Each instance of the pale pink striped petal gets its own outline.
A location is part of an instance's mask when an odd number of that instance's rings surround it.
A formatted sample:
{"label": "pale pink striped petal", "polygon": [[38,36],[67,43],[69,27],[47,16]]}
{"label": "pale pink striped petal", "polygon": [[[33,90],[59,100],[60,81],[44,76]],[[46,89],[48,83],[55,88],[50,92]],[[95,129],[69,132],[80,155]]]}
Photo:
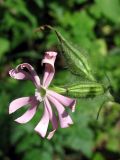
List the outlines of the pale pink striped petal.
{"label": "pale pink striped petal", "polygon": [[[15,79],[22,80],[29,80],[33,81],[33,82],[38,89],[40,86],[40,80],[36,72],[33,67],[29,64],[28,63],[24,63],[19,65],[16,67],[16,68],[9,71],[10,76]],[[27,71],[24,70],[27,69]]]}
{"label": "pale pink striped petal", "polygon": [[46,64],[45,67],[45,69],[43,81],[43,86],[47,88],[51,82],[54,76],[55,70],[50,64]]}
{"label": "pale pink striped petal", "polygon": [[30,103],[36,98],[34,97],[24,97],[16,99],[10,103],[9,108],[9,114],[13,113],[14,112],[20,108],[28,104],[32,104]]}
{"label": "pale pink striped petal", "polygon": [[22,63],[24,64],[20,64],[17,68],[24,69],[24,68],[28,69],[29,72],[28,72],[31,76],[33,80],[33,83],[38,87],[40,87],[40,80],[35,70],[31,65],[27,63]]}
{"label": "pale pink striped petal", "polygon": [[39,135],[40,133],[41,137],[43,137],[44,138],[46,134],[48,128],[49,120],[49,115],[48,111],[46,107],[44,107],[44,113],[40,121],[35,128],[35,130]]}
{"label": "pale pink striped petal", "polygon": [[72,110],[73,113],[75,111],[76,101],[77,100],[64,96],[59,94],[51,90],[47,90],[47,94],[51,95],[53,97],[61,103],[62,105],[67,106]]}
{"label": "pale pink striped petal", "polygon": [[34,102],[30,105],[32,106],[20,117],[15,120],[16,122],[21,123],[26,123],[32,119],[36,112],[36,111],[38,104],[39,103]]}
{"label": "pale pink striped petal", "polygon": [[50,132],[49,133],[47,137],[47,139],[51,139],[53,136],[55,132],[58,127],[58,122],[55,114],[52,110],[52,108],[47,98],[46,96],[45,100],[44,104],[45,102],[45,107],[46,107],[49,113],[50,120],[52,124],[53,130]]}
{"label": "pale pink striped petal", "polygon": [[43,86],[46,87],[48,86],[46,85],[45,84],[45,83],[49,75],[49,72],[50,70],[48,65],[48,70],[46,65],[45,68],[43,79]]}
{"label": "pale pink striped petal", "polygon": [[54,76],[55,71],[54,64],[56,57],[57,53],[55,52],[49,51],[45,53],[45,56],[43,60],[42,59],[42,64],[46,63],[45,64],[45,70],[43,80],[43,86],[47,88],[51,82]]}
{"label": "pale pink striped petal", "polygon": [[60,122],[61,128],[64,128],[69,127],[70,124],[73,124],[73,122],[71,118],[65,110],[65,109],[62,104],[53,97],[49,95],[47,95],[47,96],[50,102],[51,100],[52,103],[56,108],[57,109]]}
{"label": "pale pink striped petal", "polygon": [[9,71],[10,76],[15,79],[20,80],[28,80],[26,79],[31,80],[32,80],[32,77],[26,72],[22,70],[13,69]]}

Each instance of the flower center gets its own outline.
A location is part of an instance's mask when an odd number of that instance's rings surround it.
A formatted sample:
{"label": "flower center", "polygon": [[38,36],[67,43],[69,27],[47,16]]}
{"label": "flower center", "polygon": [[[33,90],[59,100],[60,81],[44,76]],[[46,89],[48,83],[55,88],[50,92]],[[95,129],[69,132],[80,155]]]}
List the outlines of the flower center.
{"label": "flower center", "polygon": [[40,89],[35,89],[35,97],[36,97],[38,101],[42,102],[43,101],[46,94],[46,89],[45,88],[41,86]]}

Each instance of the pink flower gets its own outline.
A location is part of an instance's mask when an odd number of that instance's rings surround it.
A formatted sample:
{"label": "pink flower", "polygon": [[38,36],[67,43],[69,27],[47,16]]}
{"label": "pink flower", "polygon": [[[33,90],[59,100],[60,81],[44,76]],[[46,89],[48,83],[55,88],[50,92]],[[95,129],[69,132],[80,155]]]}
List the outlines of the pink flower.
{"label": "pink flower", "polygon": [[57,110],[61,128],[64,128],[69,127],[70,124],[74,124],[71,118],[65,110],[64,106],[69,107],[73,112],[75,109],[76,101],[73,99],[66,97],[48,89],[49,86],[54,76],[55,71],[54,64],[56,57],[57,53],[56,52],[48,51],[50,52],[46,52],[41,64],[45,64],[45,70],[42,85],[39,78],[36,72],[32,66],[30,64],[26,63],[21,64],[16,67],[16,68],[9,71],[10,76],[15,79],[22,80],[31,80],[35,86],[36,87],[34,96],[26,97],[19,98],[11,102],[9,108],[9,114],[13,113],[14,112],[20,108],[26,105],[30,105],[30,106],[26,112],[20,117],[15,120],[16,122],[21,123],[25,123],[31,120],[35,114],[40,103],[43,101],[44,105],[44,112],[42,117],[40,121],[35,128],[35,131],[39,133],[42,137],[45,137],[47,132],[49,121],[51,121],[53,130],[48,134],[47,139],[51,139],[55,132],[58,126],[58,121],[56,117],[56,115],[51,106],[51,103],[55,108]]}

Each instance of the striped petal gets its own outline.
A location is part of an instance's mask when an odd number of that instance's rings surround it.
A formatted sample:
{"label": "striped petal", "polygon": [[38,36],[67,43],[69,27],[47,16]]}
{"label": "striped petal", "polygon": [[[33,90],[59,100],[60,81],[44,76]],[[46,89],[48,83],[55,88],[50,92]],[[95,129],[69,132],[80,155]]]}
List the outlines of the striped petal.
{"label": "striped petal", "polygon": [[39,134],[40,134],[42,138],[43,136],[43,139],[46,135],[48,127],[49,121],[49,115],[48,111],[46,107],[44,107],[44,113],[40,121],[35,128],[35,131]]}
{"label": "striped petal", "polygon": [[55,114],[52,110],[52,108],[46,96],[45,100],[44,104],[45,102],[45,107],[46,107],[49,113],[49,117],[52,124],[53,130],[50,132],[49,133],[47,137],[47,139],[51,139],[53,136],[55,132],[58,127],[58,124],[57,119]]}
{"label": "striped petal", "polygon": [[35,101],[35,103],[33,103],[29,109],[20,117],[15,120],[16,122],[21,123],[26,123],[32,119],[36,112],[36,110],[38,105]]}
{"label": "striped petal", "polygon": [[59,94],[51,90],[47,90],[47,94],[48,94],[53,97],[63,105],[69,107],[72,111],[73,113],[75,111],[76,101],[77,100],[64,96]]}
{"label": "striped petal", "polygon": [[24,63],[19,65],[16,67],[16,68],[9,71],[10,76],[15,79],[22,80],[29,80],[33,81],[33,82],[38,89],[40,86],[40,80],[36,72],[33,67],[29,64],[28,63]]}
{"label": "striped petal", "polygon": [[34,99],[36,97],[24,97],[16,99],[10,103],[9,108],[9,114],[13,113],[14,112],[20,108],[26,105],[31,104],[31,103]]}
{"label": "striped petal", "polygon": [[45,64],[45,70],[43,80],[43,86],[47,88],[51,82],[54,76],[55,71],[54,64],[56,57],[57,53],[56,52],[48,51],[50,52],[46,52],[45,55],[44,59],[42,60],[42,64],[46,63]]}
{"label": "striped petal", "polygon": [[64,106],[58,101],[53,97],[49,95],[47,95],[48,98],[51,103],[52,101],[52,103],[56,108],[57,109],[60,122],[61,128],[64,128],[69,127],[70,124],[73,124],[73,122],[71,118],[65,110]]}

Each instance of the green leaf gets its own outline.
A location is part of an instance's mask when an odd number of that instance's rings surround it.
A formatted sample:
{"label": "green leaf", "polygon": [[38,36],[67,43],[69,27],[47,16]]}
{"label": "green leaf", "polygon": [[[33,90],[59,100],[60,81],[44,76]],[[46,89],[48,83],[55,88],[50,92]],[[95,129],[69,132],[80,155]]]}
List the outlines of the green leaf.
{"label": "green leaf", "polygon": [[0,57],[1,59],[3,55],[9,50],[10,44],[8,40],[4,38],[0,38]]}
{"label": "green leaf", "polygon": [[91,157],[92,153],[93,141],[93,133],[89,128],[77,126],[79,127],[75,128],[73,126],[73,128],[70,133],[70,136],[66,136],[66,138],[64,142],[63,141],[64,146],[69,147],[77,151],[82,151],[82,153],[84,153],[87,157]]}
{"label": "green leaf", "polygon": [[39,8],[43,8],[44,6],[44,4],[42,0],[41,1],[39,0],[34,0],[37,5]]}
{"label": "green leaf", "polygon": [[[35,134],[31,133],[33,134],[24,134],[22,137],[18,137],[20,138],[17,140],[19,140],[17,144],[20,144],[16,146],[16,151],[17,153],[21,153],[28,150],[32,148],[32,146],[40,146],[41,141],[40,137]],[[14,142],[14,139],[13,140]]]}
{"label": "green leaf", "polygon": [[75,0],[76,3],[81,4],[87,1],[88,0]]}
{"label": "green leaf", "polygon": [[120,1],[118,0],[96,0],[96,2],[100,9],[103,15],[105,16],[113,22],[116,23],[120,23]]}
{"label": "green leaf", "polygon": [[104,158],[100,153],[96,153],[94,156],[93,160],[106,160]]}
{"label": "green leaf", "polygon": [[27,151],[23,159],[24,160],[31,160],[35,159],[40,160],[52,160],[52,158],[51,154],[47,151],[43,151],[39,148],[40,149],[35,148],[37,149],[31,149],[28,153]]}

